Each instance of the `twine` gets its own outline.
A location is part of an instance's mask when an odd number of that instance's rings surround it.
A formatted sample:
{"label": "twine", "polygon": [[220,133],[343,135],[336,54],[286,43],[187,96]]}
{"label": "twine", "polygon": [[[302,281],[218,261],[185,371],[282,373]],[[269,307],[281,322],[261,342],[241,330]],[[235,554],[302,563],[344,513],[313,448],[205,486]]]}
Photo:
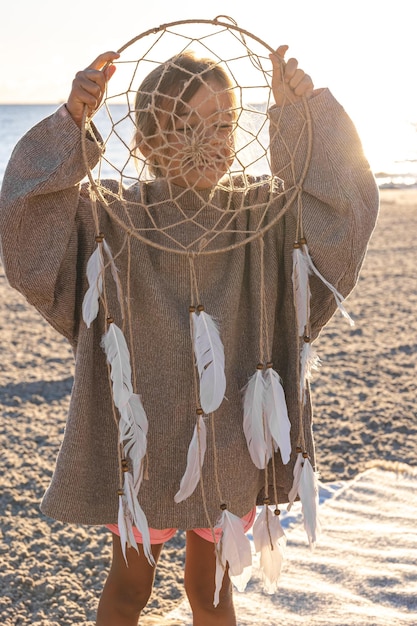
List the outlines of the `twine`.
{"label": "twine", "polygon": [[[103,187],[100,181],[94,178],[88,164],[86,141],[90,121],[85,110],[83,119],[81,135],[82,152],[91,189],[102,206],[114,222],[128,234],[147,245],[166,252],[188,255],[192,252],[200,256],[216,254],[237,249],[263,237],[284,215],[295,201],[299,203],[298,218],[299,225],[297,229],[302,234],[301,217],[301,190],[310,162],[312,141],[311,118],[307,101],[303,98],[303,118],[305,122],[301,135],[307,132],[307,147],[303,167],[299,177],[282,197],[283,205],[278,209],[274,205],[275,198],[273,193],[262,214],[254,231],[244,231],[240,239],[227,245],[216,244],[216,238],[225,233],[231,234],[240,232],[231,228],[232,223],[240,212],[249,210],[245,205],[237,209],[228,208],[223,212],[217,207],[219,214],[218,222],[201,234],[193,241],[184,244],[178,241],[168,232],[168,228],[157,227],[147,203],[138,203],[141,209],[145,211],[153,227],[144,229],[136,228],[131,217],[131,209],[136,203],[128,203],[124,198],[121,184],[117,193]],[[227,32],[243,46],[245,52],[237,59],[242,60],[246,58],[258,70],[264,81],[263,88],[267,88],[269,81],[268,72],[262,68],[259,56],[251,51],[247,40],[253,40],[262,46],[268,54],[274,53],[274,49],[259,38],[238,26],[232,19],[226,16],[219,16],[212,20],[186,20],[171,22],[149,30],[132,39],[120,48],[117,52],[122,53],[134,44],[150,35],[158,35],[158,42],[167,33],[181,37],[173,28],[186,25],[199,24],[214,26],[215,31],[212,35]],[[189,224],[203,230],[197,219],[203,210],[210,205],[210,201],[202,202],[194,217],[182,215],[183,219],[178,220],[177,225]],[[113,210],[112,203],[116,200],[124,207],[124,217]],[[156,241],[149,237],[150,232],[156,232],[163,235],[167,241],[166,246],[161,240]],[[146,55],[135,62],[135,74],[140,63],[147,59]],[[123,180],[124,172],[111,163],[111,165]],[[128,89],[117,96],[128,94],[132,86],[133,76]],[[291,155],[288,166],[294,171],[294,161]],[[88,137],[99,145],[93,131]],[[261,128],[253,137],[255,144],[258,140]],[[108,92],[106,86],[106,97],[102,106],[107,107]],[[210,35],[204,38],[204,44],[210,52],[207,41]],[[217,54],[212,54],[222,62],[224,60]],[[241,111],[249,111],[243,104]],[[179,203],[171,199],[181,211]],[[219,184],[216,189],[227,189]],[[231,60],[225,60],[226,68]],[[198,40],[188,37],[189,42]],[[242,165],[244,173],[248,166]],[[101,172],[102,161],[101,157],[99,168]],[[245,86],[237,85],[241,91]],[[122,59],[115,63],[124,63]],[[265,148],[264,156],[268,158]],[[169,228],[175,226],[170,223]]]}

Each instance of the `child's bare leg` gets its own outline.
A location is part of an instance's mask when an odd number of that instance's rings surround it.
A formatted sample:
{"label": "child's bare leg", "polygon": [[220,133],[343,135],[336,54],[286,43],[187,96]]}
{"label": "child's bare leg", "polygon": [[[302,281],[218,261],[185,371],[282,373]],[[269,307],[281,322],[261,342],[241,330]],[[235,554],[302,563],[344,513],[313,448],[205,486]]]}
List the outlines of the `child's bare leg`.
{"label": "child's bare leg", "polygon": [[[132,548],[127,550],[128,568],[125,562],[121,547],[120,539],[117,535],[113,535],[113,557],[110,571],[102,593],[98,608],[96,626],[137,626],[140,613],[147,603],[151,594],[155,572],[155,568],[151,566],[144,555],[142,546],[138,543],[139,554]],[[163,544],[151,546],[156,563],[160,555]]]}
{"label": "child's bare leg", "polygon": [[231,582],[227,573],[225,574],[222,589],[220,595],[220,601],[216,609],[213,605],[215,586],[215,573],[216,561],[213,543],[205,540],[192,531],[188,531],[186,542],[185,588],[191,607],[193,615],[193,626],[236,626],[236,620],[233,602]]}

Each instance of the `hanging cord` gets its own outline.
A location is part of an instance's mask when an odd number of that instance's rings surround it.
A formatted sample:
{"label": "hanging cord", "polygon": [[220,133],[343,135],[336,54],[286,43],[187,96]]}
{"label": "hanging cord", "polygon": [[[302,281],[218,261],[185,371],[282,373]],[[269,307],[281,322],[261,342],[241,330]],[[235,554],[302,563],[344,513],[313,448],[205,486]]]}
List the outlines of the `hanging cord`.
{"label": "hanging cord", "polygon": [[[264,244],[263,237],[260,240],[261,274],[261,294],[260,298],[261,302],[261,336],[263,334],[265,350],[267,360],[266,367],[268,368],[273,366],[269,337],[268,315],[265,282]],[[272,479],[275,507],[275,514],[279,515],[277,485],[277,478],[275,460],[275,455],[273,450],[271,458]],[[265,499],[270,501],[269,496],[268,464],[266,465],[265,472]],[[260,337],[260,343],[262,346],[262,340]],[[269,535],[270,537],[269,526],[268,528]],[[263,352],[261,357],[263,360]]]}

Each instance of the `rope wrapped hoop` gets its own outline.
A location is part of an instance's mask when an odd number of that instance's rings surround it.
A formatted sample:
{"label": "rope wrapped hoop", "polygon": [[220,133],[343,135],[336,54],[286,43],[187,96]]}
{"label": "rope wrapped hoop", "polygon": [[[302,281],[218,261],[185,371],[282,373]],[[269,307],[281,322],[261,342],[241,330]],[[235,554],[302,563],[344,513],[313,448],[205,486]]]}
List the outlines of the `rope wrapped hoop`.
{"label": "rope wrapped hoop", "polygon": [[[229,17],[219,16],[212,20],[185,20],[167,23],[142,33],[119,48],[120,58],[115,61],[118,70],[107,85],[105,98],[95,116],[95,121],[103,137],[104,149],[97,167],[93,172],[86,167],[91,189],[114,221],[131,236],[155,248],[185,255],[211,255],[245,245],[261,237],[278,222],[300,194],[309,165],[312,141],[310,113],[306,99],[296,108],[304,123],[302,131],[305,148],[302,167],[290,184],[286,181],[285,198],[277,207],[276,196],[283,193],[280,181],[270,175],[269,130],[268,108],[273,104],[271,88],[272,68],[270,57],[276,51],[261,39],[241,28]],[[235,100],[231,107],[235,118],[233,122],[233,162],[221,180],[217,181],[208,197],[194,190],[200,206],[193,216],[185,215],[180,206],[182,195],[172,191],[172,201],[178,205],[177,220],[162,228],[156,221],[151,207],[146,208],[142,198],[127,200],[123,190],[139,180],[152,181],[152,163],[136,146],[138,110],[135,103],[137,92],[145,76],[170,59],[175,65],[175,57],[189,51],[194,52],[195,56],[209,58],[230,76],[232,84],[229,89]],[[216,218],[208,224],[199,219],[207,206],[211,206],[215,190],[231,190],[238,184],[242,192],[253,186],[268,183],[271,191],[269,202],[265,204],[254,222],[246,229],[236,228],[236,216],[247,211],[247,206],[218,209]],[[190,129],[186,137],[187,149],[182,155],[184,172],[190,167],[189,162],[204,159],[204,151],[211,153],[208,143],[197,130]],[[135,205],[146,209],[149,218],[145,228],[133,223],[130,214]],[[86,136],[95,139],[86,116],[82,134],[84,158],[87,165]],[[177,228],[192,225],[194,237],[185,240],[177,234]],[[123,215],[112,210],[111,204],[115,200],[126,202],[126,209]],[[104,178],[115,178],[120,182],[117,189],[108,189],[101,183]],[[288,147],[288,159],[284,169],[293,169],[293,155]],[[149,100],[148,106],[157,108],[157,89]],[[173,97],[174,104],[181,104],[182,93]],[[274,130],[279,135],[281,131],[279,119]],[[232,242],[226,235],[237,233]]]}

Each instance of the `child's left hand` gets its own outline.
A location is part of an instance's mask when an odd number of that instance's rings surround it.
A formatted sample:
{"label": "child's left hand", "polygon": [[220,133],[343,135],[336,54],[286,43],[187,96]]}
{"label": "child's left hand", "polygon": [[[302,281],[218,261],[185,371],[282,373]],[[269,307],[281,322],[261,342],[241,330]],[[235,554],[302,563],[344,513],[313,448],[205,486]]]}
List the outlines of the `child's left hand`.
{"label": "child's left hand", "polygon": [[285,62],[284,57],[289,46],[283,45],[278,47],[275,53],[269,55],[273,66],[272,85],[272,89],[275,101],[278,106],[294,103],[300,100],[305,96],[307,98],[311,97],[314,87],[311,77],[298,67],[298,62],[294,57]]}

